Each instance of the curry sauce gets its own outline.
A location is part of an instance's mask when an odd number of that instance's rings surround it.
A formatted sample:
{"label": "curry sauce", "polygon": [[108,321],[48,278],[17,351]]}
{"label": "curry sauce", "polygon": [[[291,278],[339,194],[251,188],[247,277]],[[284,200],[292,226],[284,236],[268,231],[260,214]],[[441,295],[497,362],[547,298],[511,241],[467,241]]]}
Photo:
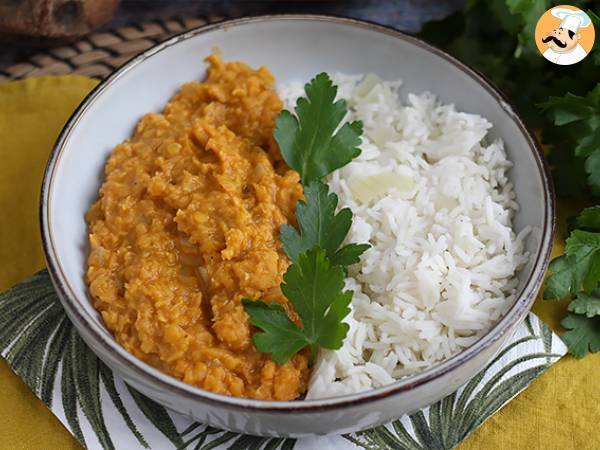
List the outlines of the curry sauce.
{"label": "curry sauce", "polygon": [[274,76],[265,68],[254,70],[239,62],[224,62],[214,54],[208,58],[209,70],[205,81],[186,83],[169,102],[161,114],[149,113],[141,119],[132,137],[114,149],[105,169],[105,177],[97,201],[87,213],[90,247],[87,278],[94,304],[118,342],[132,354],[165,372],[186,382],[218,393],[260,399],[290,400],[305,392],[309,373],[306,353],[299,353],[283,366],[276,365],[269,356],[256,350],[251,341],[253,331],[241,302],[242,298],[273,300],[281,303],[293,319],[297,317],[278,287],[289,264],[280,243],[279,226],[294,222],[295,202],[303,197],[298,174],[284,166],[272,134],[275,120],[283,106],[274,89]]}

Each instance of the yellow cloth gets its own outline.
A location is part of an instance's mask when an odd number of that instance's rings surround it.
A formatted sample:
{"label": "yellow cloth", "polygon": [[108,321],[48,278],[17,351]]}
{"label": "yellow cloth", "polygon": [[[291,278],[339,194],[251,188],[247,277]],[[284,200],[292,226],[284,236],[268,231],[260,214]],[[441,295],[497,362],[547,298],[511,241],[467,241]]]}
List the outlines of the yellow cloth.
{"label": "yellow cloth", "polygon": [[[38,204],[39,188],[46,159],[54,141],[71,112],[96,82],[83,77],[70,76],[33,79],[0,85],[0,212],[0,292],[43,267],[43,260],[38,228]],[[600,417],[600,353],[578,360],[570,356],[565,357],[540,377],[524,392],[489,420],[460,446],[460,450],[539,450],[600,449],[600,437],[597,430],[597,422]],[[3,360],[0,365],[0,384],[2,391],[0,406],[0,450],[14,450],[79,449],[79,445],[53,415],[29,390],[19,378],[11,372]],[[555,330],[560,331],[559,322],[566,308],[564,302],[546,302],[538,301],[533,310]],[[561,254],[564,234],[560,232],[553,252]]]}
{"label": "yellow cloth", "polygon": [[[39,233],[38,218],[39,191],[44,169],[49,153],[60,130],[76,106],[95,85],[96,81],[81,76],[70,76],[55,78],[49,77],[4,84],[0,85],[0,293],[45,266]],[[82,449],[80,445],[45,406],[11,370],[5,361],[0,358],[0,384],[2,393],[0,403],[0,450]]]}

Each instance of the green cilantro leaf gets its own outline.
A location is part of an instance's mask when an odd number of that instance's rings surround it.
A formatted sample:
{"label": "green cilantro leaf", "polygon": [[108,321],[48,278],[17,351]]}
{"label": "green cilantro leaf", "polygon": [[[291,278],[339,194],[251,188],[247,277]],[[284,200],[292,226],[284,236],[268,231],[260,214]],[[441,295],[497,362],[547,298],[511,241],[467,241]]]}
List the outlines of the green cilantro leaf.
{"label": "green cilantro leaf", "polygon": [[299,173],[303,185],[307,186],[311,182],[319,179],[348,163],[360,154],[359,144],[362,131],[362,123],[358,121],[346,123],[335,132],[347,113],[346,101],[342,100],[334,101],[337,94],[337,88],[326,73],[320,73],[305,86],[306,97],[299,98],[295,109],[297,117],[285,109],[277,118],[274,136],[279,146],[282,157],[288,166]]}
{"label": "green cilantro leaf", "polygon": [[588,351],[593,352],[600,351],[600,317],[589,318],[582,315],[569,313],[561,322],[561,325],[569,330],[562,335],[561,338],[567,346],[570,353],[579,358],[581,358],[586,355]]}
{"label": "green cilantro leaf", "polygon": [[264,331],[254,334],[253,342],[260,351],[271,354],[274,361],[278,364],[283,364],[304,347],[309,346],[311,353],[311,364],[313,363],[319,346],[330,349],[340,348],[349,328],[342,320],[350,311],[349,304],[352,297],[352,291],[343,291],[345,274],[343,268],[331,265],[324,250],[317,247],[304,253],[300,254],[297,261],[290,266],[284,276],[284,282],[281,286],[284,295],[288,298],[301,320],[303,327],[299,327],[290,320],[281,306],[275,303],[267,304],[261,301],[242,300],[251,323]]}
{"label": "green cilantro leaf", "polygon": [[336,213],[338,198],[334,193],[329,193],[329,186],[319,181],[314,181],[304,188],[305,201],[297,201],[296,214],[300,232],[290,225],[285,224],[281,226],[281,239],[285,251],[292,261],[297,262],[299,255],[316,246],[322,248],[333,265],[347,266],[358,262],[360,255],[370,247],[365,244],[350,244],[338,250],[345,238],[352,224],[352,213],[349,208],[345,208]]}
{"label": "green cilantro leaf", "polygon": [[544,299],[560,299],[570,295],[574,296],[582,289],[587,292],[591,292],[598,284],[600,280],[600,234],[579,230],[574,230],[566,242],[565,255],[557,258],[552,261],[549,267],[551,274],[546,281],[546,288],[544,294]]}
{"label": "green cilantro leaf", "polygon": [[596,316],[600,316],[600,289],[595,289],[590,295],[584,292],[580,292],[575,299],[571,301],[568,307],[568,310],[574,313],[578,314],[585,315],[589,318]]}

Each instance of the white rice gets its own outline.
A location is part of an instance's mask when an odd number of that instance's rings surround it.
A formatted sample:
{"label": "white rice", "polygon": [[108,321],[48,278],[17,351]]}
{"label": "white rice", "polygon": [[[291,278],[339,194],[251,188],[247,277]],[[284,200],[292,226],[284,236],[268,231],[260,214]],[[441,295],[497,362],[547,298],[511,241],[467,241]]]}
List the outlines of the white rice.
{"label": "white rice", "polygon": [[[350,107],[349,120],[360,119],[364,125],[361,156],[330,176],[327,182],[340,199],[340,207],[350,207],[355,215],[347,242],[368,243],[372,246],[351,269],[345,286],[354,291],[352,310],[346,321],[351,327],[341,349],[322,351],[313,372],[307,398],[330,397],[379,387],[432,366],[471,345],[492,326],[513,302],[518,281],[515,274],[528,260],[523,244],[528,229],[515,236],[510,219],[518,206],[507,173],[511,166],[500,140],[489,143],[484,139],[492,125],[481,116],[457,112],[453,105],[441,104],[431,93],[409,94],[407,104],[401,104],[398,93],[401,81],[382,81],[376,77],[337,75],[333,79],[339,88],[338,96],[345,99]],[[288,109],[293,110],[297,97],[304,94],[302,83],[293,83],[282,88],[280,93]]]}

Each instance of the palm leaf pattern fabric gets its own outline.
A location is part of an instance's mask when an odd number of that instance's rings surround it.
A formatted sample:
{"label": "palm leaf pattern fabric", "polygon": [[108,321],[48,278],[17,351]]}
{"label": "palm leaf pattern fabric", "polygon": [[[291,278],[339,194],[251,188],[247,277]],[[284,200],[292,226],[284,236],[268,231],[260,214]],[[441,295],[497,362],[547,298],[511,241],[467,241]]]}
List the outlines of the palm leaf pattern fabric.
{"label": "palm leaf pattern fabric", "polygon": [[456,392],[432,405],[384,426],[343,436],[315,437],[298,439],[268,438],[238,434],[204,425],[168,410],[128,386],[94,355],[79,336],[65,314],[52,286],[47,271],[42,271],[0,296],[0,354],[8,361],[12,368],[67,427],[84,447],[111,449],[119,448],[188,449],[282,450],[320,448],[361,448],[373,450],[394,449],[411,450],[452,449],[565,353],[565,345],[535,315],[530,314],[509,342],[486,368]]}

